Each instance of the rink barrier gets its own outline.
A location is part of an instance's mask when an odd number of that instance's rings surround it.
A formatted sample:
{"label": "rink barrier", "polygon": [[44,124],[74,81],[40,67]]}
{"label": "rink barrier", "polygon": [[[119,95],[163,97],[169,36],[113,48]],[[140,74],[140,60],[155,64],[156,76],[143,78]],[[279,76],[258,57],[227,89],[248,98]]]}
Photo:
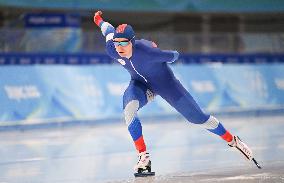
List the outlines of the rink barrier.
{"label": "rink barrier", "polygon": [[[70,121],[96,121],[122,118],[123,113],[122,106],[122,96],[124,91],[128,85],[129,77],[128,73],[118,65],[90,65],[82,66],[60,65],[28,65],[24,66],[17,65],[13,66],[0,66],[0,126],[30,125],[54,123],[60,124]],[[212,111],[216,113],[221,113],[233,111],[232,115],[244,111],[256,114],[273,112],[282,113],[277,110],[284,105],[284,64],[279,63],[275,64],[245,64],[241,65],[231,64],[182,64],[170,65],[176,76],[184,86],[196,100],[199,105],[206,111]],[[160,97],[158,95],[155,100],[138,112],[141,117],[152,116],[172,116],[177,115],[176,111]]]}
{"label": "rink barrier", "polygon": [[[0,53],[0,65],[23,65],[46,64],[64,64],[77,65],[100,64],[109,64],[118,63],[110,58],[109,56],[103,53],[61,53],[59,54],[51,53]],[[238,63],[284,63],[284,54],[276,53],[272,54],[266,53],[249,53],[245,54],[180,54],[179,60],[174,63],[196,64],[217,63],[231,63],[229,64]]]}

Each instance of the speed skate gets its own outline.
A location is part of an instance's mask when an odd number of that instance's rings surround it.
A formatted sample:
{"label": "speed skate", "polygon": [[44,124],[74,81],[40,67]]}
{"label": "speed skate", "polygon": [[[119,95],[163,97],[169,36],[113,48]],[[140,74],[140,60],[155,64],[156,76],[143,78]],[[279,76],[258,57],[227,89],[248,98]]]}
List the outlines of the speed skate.
{"label": "speed skate", "polygon": [[145,169],[141,168],[138,169],[136,173],[134,173],[134,176],[137,177],[143,177],[154,176],[155,174],[155,172],[151,172],[151,160],[150,162],[149,160],[150,166],[146,166]]}
{"label": "speed skate", "polygon": [[233,136],[233,141],[228,144],[230,147],[234,147],[244,155],[247,160],[252,161],[253,161],[258,168],[261,169],[261,167],[258,163],[253,156],[253,154],[250,148],[237,136]]}
{"label": "speed skate", "polygon": [[143,153],[139,153],[138,158],[139,156],[139,159],[137,163],[134,168],[134,170],[137,172],[133,174],[135,175],[133,176],[137,177],[141,177],[154,176],[155,174],[155,172],[152,172],[151,169],[151,163],[149,153],[145,152],[141,152]]}

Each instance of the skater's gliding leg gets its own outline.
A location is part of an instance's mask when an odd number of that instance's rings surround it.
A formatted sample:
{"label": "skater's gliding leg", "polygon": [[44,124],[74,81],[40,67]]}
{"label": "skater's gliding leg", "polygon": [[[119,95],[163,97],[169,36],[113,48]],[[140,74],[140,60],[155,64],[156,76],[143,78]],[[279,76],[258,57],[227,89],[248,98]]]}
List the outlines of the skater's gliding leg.
{"label": "skater's gliding leg", "polygon": [[146,147],[143,136],[142,131],[142,126],[137,114],[138,110],[144,106],[148,101],[148,98],[146,94],[148,92],[149,94],[149,89],[143,84],[138,81],[131,80],[129,85],[125,92],[124,91],[123,102],[124,115],[125,121],[128,127],[128,130],[134,142],[136,148],[139,153],[144,152],[146,151]]}

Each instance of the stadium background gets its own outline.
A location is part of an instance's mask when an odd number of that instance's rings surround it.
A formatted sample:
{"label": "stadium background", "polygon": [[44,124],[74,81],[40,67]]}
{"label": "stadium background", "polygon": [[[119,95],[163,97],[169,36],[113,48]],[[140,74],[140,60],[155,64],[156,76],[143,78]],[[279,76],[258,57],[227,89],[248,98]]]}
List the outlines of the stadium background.
{"label": "stadium background", "polygon": [[[162,49],[178,50],[181,54],[179,60],[170,66],[176,75],[205,111],[213,113],[218,116],[226,115],[231,121],[237,116],[255,116],[283,115],[284,95],[284,2],[280,0],[263,0],[255,1],[241,0],[237,2],[220,0],[210,1],[179,0],[131,1],[89,1],[21,0],[0,0],[0,129],[4,134],[19,133],[16,137],[9,135],[15,141],[25,135],[36,141],[39,137],[33,134],[41,129],[44,136],[64,127],[72,126],[72,136],[77,136],[76,129],[85,126],[91,126],[93,130],[97,130],[97,125],[107,125],[102,130],[108,130],[110,125],[123,125],[122,112],[122,94],[128,84],[129,76],[122,68],[119,63],[106,55],[104,49],[104,39],[100,31],[93,23],[93,16],[96,10],[102,10],[104,19],[115,26],[124,23],[131,24],[135,29],[136,37],[152,40]],[[161,125],[161,121],[182,121],[181,117],[158,96],[155,101],[143,108],[139,114],[145,121],[153,121]],[[8,162],[16,162],[15,157],[22,158],[14,154],[6,155],[7,151],[1,148],[2,178],[15,182],[21,180],[7,173],[12,167],[3,167]],[[42,176],[22,174],[26,181],[36,182]],[[108,175],[101,172],[92,176],[92,180],[105,180]],[[116,135],[112,134],[109,138],[125,138],[127,132],[121,129]],[[124,148],[131,152],[130,143],[126,147],[116,146],[105,151],[114,153],[117,149]],[[24,145],[19,152],[33,151],[31,147]],[[53,151],[48,148],[40,151],[40,155],[44,153],[53,155]],[[111,172],[113,167],[108,164],[103,167]],[[67,148],[61,146],[57,147],[65,153]],[[58,180],[60,176],[56,174],[51,181]],[[25,168],[19,163],[19,172]],[[152,147],[159,146],[160,142],[155,142]],[[17,149],[17,143],[10,151]],[[104,152],[95,149],[96,153]],[[283,117],[277,119],[283,122]],[[94,134],[93,139],[99,139]],[[32,132],[25,131],[32,128]],[[164,172],[173,172],[170,169]]]}

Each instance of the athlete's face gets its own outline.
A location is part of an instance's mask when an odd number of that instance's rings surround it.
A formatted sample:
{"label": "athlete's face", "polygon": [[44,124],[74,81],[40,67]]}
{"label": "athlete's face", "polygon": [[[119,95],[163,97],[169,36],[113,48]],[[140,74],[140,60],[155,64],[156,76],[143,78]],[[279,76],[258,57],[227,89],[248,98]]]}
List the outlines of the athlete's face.
{"label": "athlete's face", "polygon": [[115,48],[118,54],[122,57],[130,58],[132,55],[132,45],[131,41],[127,40],[129,39],[123,38],[117,38],[113,39],[113,42],[115,46]]}

